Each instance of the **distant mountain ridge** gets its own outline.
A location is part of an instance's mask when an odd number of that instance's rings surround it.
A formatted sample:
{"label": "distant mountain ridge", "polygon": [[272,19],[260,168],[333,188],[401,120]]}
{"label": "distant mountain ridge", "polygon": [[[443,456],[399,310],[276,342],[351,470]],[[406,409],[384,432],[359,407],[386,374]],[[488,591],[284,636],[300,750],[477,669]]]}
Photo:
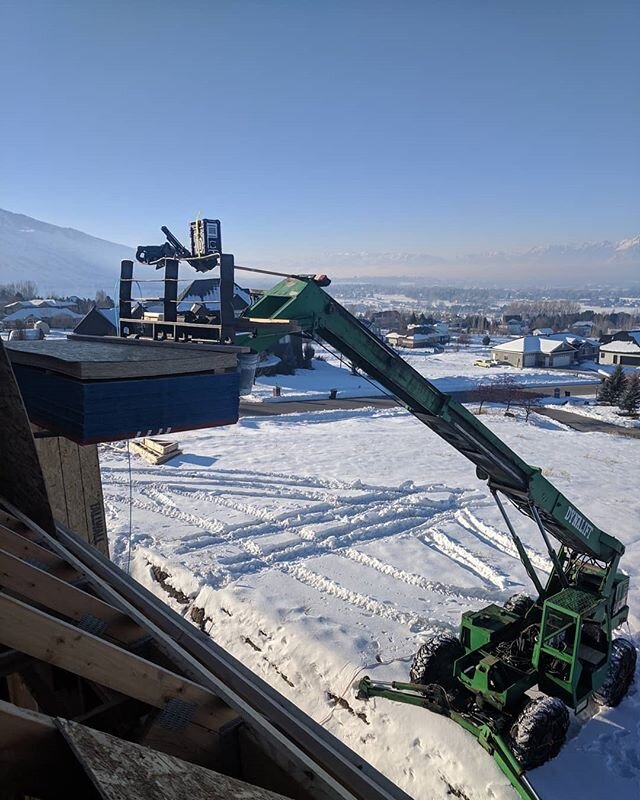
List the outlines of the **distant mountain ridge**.
{"label": "distant mountain ridge", "polygon": [[[622,240],[591,243],[542,245],[519,251],[494,251],[448,257],[428,253],[355,251],[326,253],[299,259],[265,260],[254,265],[290,271],[325,271],[336,279],[348,276],[397,278],[417,276],[437,282],[468,280],[478,283],[499,281],[509,285],[544,283],[548,285],[563,286],[579,283],[640,283],[640,235]],[[135,257],[133,248],[98,238],[71,228],[64,228],[23,215],[0,209],[0,284],[26,279],[35,282],[42,294],[60,293],[92,296],[98,288],[113,294],[119,275],[119,264],[122,259]]]}
{"label": "distant mountain ridge", "polygon": [[74,229],[61,227],[20,214],[0,209],[0,284],[23,280],[30,280],[36,283],[41,294],[47,295],[52,293],[71,294],[92,297],[98,288],[113,294],[119,275],[119,262],[125,258],[133,258],[134,252],[132,248],[95,237]]}
{"label": "distant mountain ridge", "polygon": [[307,260],[306,266],[328,270],[339,267],[344,274],[381,277],[395,274],[405,276],[423,274],[441,282],[449,280],[472,280],[476,282],[502,280],[507,285],[530,284],[542,281],[551,285],[568,285],[574,282],[606,283],[621,282],[628,284],[640,282],[640,236],[617,241],[588,242],[576,244],[538,246],[519,251],[494,251],[466,254],[453,257],[444,257],[429,253],[393,252],[343,252],[327,254]]}

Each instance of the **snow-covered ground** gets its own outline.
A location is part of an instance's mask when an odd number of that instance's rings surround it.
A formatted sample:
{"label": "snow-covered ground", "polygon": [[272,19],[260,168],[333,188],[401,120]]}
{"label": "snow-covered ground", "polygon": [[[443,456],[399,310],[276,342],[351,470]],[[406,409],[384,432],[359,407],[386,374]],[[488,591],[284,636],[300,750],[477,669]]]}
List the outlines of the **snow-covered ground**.
{"label": "snow-covered ground", "polygon": [[[442,391],[449,392],[470,391],[482,384],[491,382],[506,374],[512,375],[520,386],[561,386],[567,383],[591,383],[596,387],[600,382],[599,378],[589,373],[572,371],[533,369],[520,369],[506,365],[488,368],[475,366],[474,360],[490,358],[490,348],[476,343],[457,350],[451,346],[441,353],[425,350],[398,349],[399,354],[421,374],[428,378]],[[333,354],[329,354],[317,348],[317,355],[322,355],[323,360],[313,359],[314,370],[298,370],[292,375],[258,376],[252,394],[245,399],[256,402],[273,401],[273,387],[281,386],[281,400],[299,400],[326,397],[330,388],[338,389],[338,397],[345,398],[375,396],[382,393],[382,389],[374,382],[361,375],[352,376],[349,364]]]}
{"label": "snow-covered ground", "polygon": [[586,400],[583,398],[575,398],[559,399],[549,398],[544,401],[543,405],[548,407],[561,408],[566,411],[588,417],[599,421],[617,425],[624,427],[640,427],[640,419],[619,414],[619,408],[613,406],[597,405],[594,399]]}
{"label": "snow-covered ground", "polygon": [[[211,636],[406,790],[416,800],[449,800],[452,796],[474,800],[513,800],[515,794],[494,762],[470,736],[449,720],[426,711],[378,699],[367,702],[356,700],[354,685],[365,673],[382,680],[406,679],[411,657],[422,640],[436,631],[456,630],[461,613],[528,588],[527,578],[487,491],[465,459],[401,409],[367,409],[243,418],[237,426],[176,435],[184,454],[162,466],[151,466],[132,454],[133,518],[131,572],[142,582],[206,630]],[[541,465],[546,475],[598,524],[627,544],[624,566],[631,574],[631,631],[638,641],[640,588],[640,493],[640,462],[637,441],[598,433],[579,433],[534,414],[529,423],[490,412],[481,419],[529,461]],[[640,697],[636,688],[618,709],[601,712],[591,709],[571,724],[570,739],[559,757],[529,775],[543,798],[637,798],[640,779]],[[113,558],[126,569],[128,560],[129,477],[126,453],[111,445],[100,449]],[[524,517],[518,526],[537,568],[548,568],[542,541]]]}

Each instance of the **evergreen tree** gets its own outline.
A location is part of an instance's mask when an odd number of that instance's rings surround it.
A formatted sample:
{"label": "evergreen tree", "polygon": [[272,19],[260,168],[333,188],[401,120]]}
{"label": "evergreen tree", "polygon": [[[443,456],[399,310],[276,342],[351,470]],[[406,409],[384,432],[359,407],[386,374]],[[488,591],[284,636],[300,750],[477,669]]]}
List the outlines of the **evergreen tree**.
{"label": "evergreen tree", "polygon": [[619,407],[622,412],[631,415],[637,415],[640,404],[640,377],[636,374],[626,379],[625,383],[625,387],[619,402]]}
{"label": "evergreen tree", "polygon": [[490,344],[491,340],[489,335],[485,335],[482,340],[482,344],[485,346],[487,346]]}
{"label": "evergreen tree", "polygon": [[613,403],[611,390],[610,385],[610,375],[609,377],[602,379],[600,388],[597,394],[597,399],[599,403],[606,405],[610,405]]}
{"label": "evergreen tree", "polygon": [[609,389],[611,396],[611,404],[618,404],[625,390],[626,379],[621,365],[618,365],[608,379],[609,383]]}

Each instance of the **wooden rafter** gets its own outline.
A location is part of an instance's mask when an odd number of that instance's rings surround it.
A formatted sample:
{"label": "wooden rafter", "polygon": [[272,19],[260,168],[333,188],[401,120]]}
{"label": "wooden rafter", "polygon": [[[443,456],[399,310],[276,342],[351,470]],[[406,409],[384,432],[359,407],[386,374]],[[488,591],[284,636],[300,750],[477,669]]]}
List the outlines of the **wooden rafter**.
{"label": "wooden rafter", "polygon": [[212,731],[218,731],[236,717],[213,693],[195,683],[67,623],[53,617],[1,592],[0,594],[0,642],[5,645],[160,709],[175,709],[175,713],[184,715],[186,721],[198,724]]}
{"label": "wooden rafter", "polygon": [[0,548],[0,584],[6,592],[20,596],[63,615],[68,618],[100,630],[100,634],[123,644],[129,644],[143,639],[144,631],[119,610],[92,595],[5,551]]}

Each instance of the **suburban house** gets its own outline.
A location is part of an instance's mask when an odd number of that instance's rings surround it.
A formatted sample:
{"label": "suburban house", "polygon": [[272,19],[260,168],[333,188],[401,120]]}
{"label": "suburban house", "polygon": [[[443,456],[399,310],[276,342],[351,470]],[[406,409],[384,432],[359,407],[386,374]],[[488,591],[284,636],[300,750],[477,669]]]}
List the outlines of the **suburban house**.
{"label": "suburban house", "polygon": [[510,335],[517,335],[525,333],[528,329],[527,323],[523,319],[521,314],[503,314],[503,321],[502,330]]}
{"label": "suburban house", "polygon": [[569,367],[576,361],[576,350],[564,340],[556,340],[532,335],[528,335],[517,339],[497,345],[492,348],[492,359],[500,363],[505,363],[519,368],[534,367]]}
{"label": "suburban house", "polygon": [[382,310],[384,311],[374,312],[372,316],[372,322],[381,330],[391,330],[400,327],[402,324],[402,316],[398,310]]}
{"label": "suburban house", "polygon": [[448,325],[439,322],[431,325],[427,324],[420,325],[414,324],[408,326],[406,333],[393,332],[386,335],[386,342],[395,347],[417,348],[437,346],[445,344],[450,340]]}
{"label": "suburban house", "polygon": [[576,351],[576,357],[577,361],[598,361],[598,355],[600,344],[598,339],[584,337],[571,332],[564,331],[552,334],[546,338],[568,342]]}
{"label": "suburban house", "polygon": [[553,329],[548,327],[542,328],[537,328],[533,331],[533,335],[538,336],[550,336],[554,333]]}
{"label": "suburban house", "polygon": [[72,329],[82,319],[82,315],[77,313],[66,307],[36,306],[28,306],[17,309],[3,318],[2,325],[7,329],[31,328],[37,321],[45,321],[51,328],[66,329]]}
{"label": "suburban house", "polygon": [[604,343],[600,345],[600,352],[599,363],[627,366],[635,366],[640,367],[640,330],[633,331],[624,331],[603,337]]}
{"label": "suburban house", "polygon": [[580,320],[575,322],[571,326],[572,330],[578,334],[586,337],[591,333],[593,326],[593,321],[589,320]]}

